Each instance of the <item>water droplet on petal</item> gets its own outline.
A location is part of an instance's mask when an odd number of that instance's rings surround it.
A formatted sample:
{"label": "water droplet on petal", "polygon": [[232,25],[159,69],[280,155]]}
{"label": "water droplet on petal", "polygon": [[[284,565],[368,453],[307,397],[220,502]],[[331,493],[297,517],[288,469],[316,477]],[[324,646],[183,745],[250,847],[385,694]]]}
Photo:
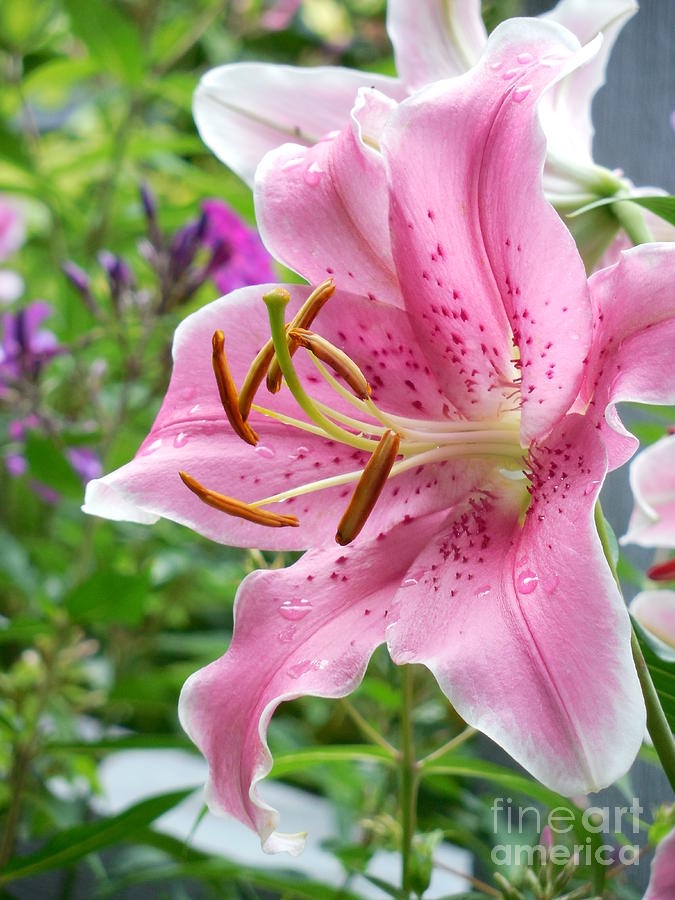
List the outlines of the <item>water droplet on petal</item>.
{"label": "water droplet on petal", "polygon": [[533,55],[528,52],[522,52],[517,57],[517,62],[522,65],[523,65],[529,62],[533,59]]}
{"label": "water droplet on petal", "polygon": [[274,458],[276,454],[275,450],[271,448],[264,445],[257,445],[255,448],[255,452],[261,456],[269,459]]}
{"label": "water droplet on petal", "polygon": [[189,414],[191,415],[195,415],[198,411],[201,408],[199,403],[197,403],[189,409]]}
{"label": "water droplet on petal", "polygon": [[279,641],[283,643],[287,643],[293,640],[295,636],[296,629],[296,625],[291,625],[279,632],[278,637]]}
{"label": "water droplet on petal", "polygon": [[300,165],[304,162],[304,157],[295,157],[288,160],[282,164],[281,169],[283,170],[287,170],[298,167]]}
{"label": "water droplet on petal", "polygon": [[192,387],[185,387],[181,392],[181,399],[188,401],[194,399],[197,393],[196,388]]}
{"label": "water droplet on petal", "polygon": [[174,437],[173,444],[174,448],[179,448],[185,446],[189,439],[189,435],[185,432],[180,432]]}
{"label": "water droplet on petal", "polygon": [[499,61],[492,63],[490,66],[490,68],[496,71],[502,68],[503,66],[503,61]]}
{"label": "water droplet on petal", "polygon": [[293,600],[288,599],[282,602],[279,608],[279,612],[282,617],[291,621],[298,621],[304,618],[312,609],[312,605],[310,601],[305,599]]}
{"label": "water droplet on petal", "polygon": [[526,569],[518,575],[517,585],[518,591],[522,594],[529,594],[535,591],[539,582],[538,576],[530,569]]}
{"label": "water droplet on petal", "polygon": [[570,340],[574,341],[578,341],[580,337],[580,335],[579,334],[575,332],[571,332],[569,335]]}
{"label": "water droplet on petal", "polygon": [[532,85],[523,85],[516,88],[515,89],[512,94],[512,98],[513,102],[519,103],[524,101],[530,93],[532,89]]}
{"label": "water droplet on petal", "polygon": [[491,585],[484,585],[476,590],[476,597],[485,597],[490,593],[491,589]]}
{"label": "water droplet on petal", "polygon": [[583,496],[588,496],[594,493],[597,486],[601,482],[598,480],[594,480],[584,489]]}
{"label": "water droplet on petal", "polygon": [[503,80],[511,80],[521,73],[518,68],[510,68],[505,71],[502,76]]}
{"label": "water droplet on petal", "polygon": [[304,177],[307,184],[311,186],[316,186],[319,182],[323,174],[323,170],[315,160],[306,168]]}
{"label": "water droplet on petal", "polygon": [[291,678],[296,679],[300,677],[313,669],[312,661],[308,659],[299,662],[290,667],[287,671],[287,673]]}
{"label": "water droplet on petal", "polygon": [[146,456],[144,455],[149,455],[157,451],[161,447],[163,442],[161,438],[154,441],[150,444],[139,451],[139,455]]}
{"label": "water droplet on petal", "polygon": [[417,579],[410,577],[412,578],[406,578],[402,583],[401,587],[406,588],[415,586],[419,583]]}

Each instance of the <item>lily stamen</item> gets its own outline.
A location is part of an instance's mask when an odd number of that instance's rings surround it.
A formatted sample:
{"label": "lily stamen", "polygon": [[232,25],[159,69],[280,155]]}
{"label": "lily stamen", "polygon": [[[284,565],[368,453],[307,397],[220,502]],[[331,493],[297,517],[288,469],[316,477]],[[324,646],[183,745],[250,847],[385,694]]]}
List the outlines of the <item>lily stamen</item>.
{"label": "lily stamen", "polygon": [[398,453],[400,438],[395,432],[386,431],[372,456],[365,467],[338,527],[335,539],[341,545],[345,545],[354,540],[363,528],[379,497],[390,474]]}
{"label": "lily stamen", "polygon": [[365,400],[371,395],[371,388],[361,370],[346,353],[321,336],[305,329],[292,328],[289,333],[290,338],[300,346],[311,352],[316,358],[329,365],[352,389],[359,399]]}
{"label": "lily stamen", "polygon": [[[335,286],[332,279],[328,279],[315,288],[288,325],[288,330],[305,329],[309,328],[325,304],[335,292]],[[272,393],[277,393],[281,386],[282,374],[278,359],[273,357],[267,372],[267,388]],[[292,358],[299,345],[293,341],[289,341],[289,352]]]}
{"label": "lily stamen", "polygon": [[222,405],[230,424],[235,432],[246,442],[255,447],[258,440],[258,435],[242,417],[239,407],[239,400],[238,393],[227,362],[224,345],[224,333],[220,330],[216,330],[213,335],[212,342],[212,364]]}
{"label": "lily stamen", "polygon": [[270,527],[298,527],[299,521],[295,516],[281,515],[267,511],[203,487],[196,479],[181,470],[179,474],[182,481],[201,501],[210,506],[229,515],[247,520],[253,523]]}

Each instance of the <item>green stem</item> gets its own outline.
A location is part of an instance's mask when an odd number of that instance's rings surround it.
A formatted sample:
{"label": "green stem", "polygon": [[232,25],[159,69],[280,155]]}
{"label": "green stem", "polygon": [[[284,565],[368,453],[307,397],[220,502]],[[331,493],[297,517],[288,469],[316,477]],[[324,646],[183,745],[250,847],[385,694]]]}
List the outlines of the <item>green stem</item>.
{"label": "green stem", "polygon": [[453,751],[464,743],[477,733],[477,729],[468,725],[464,730],[436,750],[430,753],[419,762],[419,766],[422,768],[428,765],[449,753]]}
{"label": "green stem", "polygon": [[611,209],[614,215],[631,240],[634,245],[637,245],[653,241],[653,237],[646,224],[643,213],[639,206],[628,201],[623,201],[612,204]]}
{"label": "green stem", "polygon": [[400,791],[402,822],[402,887],[404,892],[410,893],[412,847],[416,824],[416,816],[418,781],[418,766],[415,758],[414,737],[412,721],[413,693],[413,674],[410,666],[404,665],[401,669],[401,688],[402,692],[400,716],[401,734],[400,769]]}
{"label": "green stem", "polygon": [[672,789],[675,791],[675,741],[658,696],[635,632],[631,624],[631,646],[635,665],[645,701],[647,712],[647,727],[656,751]]}
{"label": "green stem", "polygon": [[341,704],[343,708],[366,738],[368,740],[384,749],[394,758],[397,754],[396,748],[368,722],[347,698],[341,698]]}
{"label": "green stem", "polygon": [[[675,741],[658,696],[633,627],[631,622],[631,647],[634,661],[647,711],[647,727],[655,749],[671,786],[675,791]],[[612,558],[608,533],[599,500],[595,508],[595,521],[602,547],[614,578],[621,591],[619,578]]]}

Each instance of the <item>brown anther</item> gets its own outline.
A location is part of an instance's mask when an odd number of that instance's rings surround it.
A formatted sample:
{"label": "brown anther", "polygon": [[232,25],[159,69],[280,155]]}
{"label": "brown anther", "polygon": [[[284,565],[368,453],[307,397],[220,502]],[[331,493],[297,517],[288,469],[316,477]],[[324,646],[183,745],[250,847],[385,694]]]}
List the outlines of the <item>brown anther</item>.
{"label": "brown anther", "polygon": [[[258,353],[252,362],[241,389],[238,403],[240,414],[245,421],[248,417],[253,401],[275,355],[273,340],[270,338]],[[286,325],[287,333],[290,326]]]}
{"label": "brown anther", "polygon": [[654,581],[675,581],[675,558],[656,564],[649,568],[646,573],[648,578]]}
{"label": "brown anther", "polygon": [[371,389],[363,373],[353,360],[343,351],[321,336],[305,329],[295,328],[289,332],[289,337],[300,346],[308,350],[321,361],[329,365],[350,387],[360,399],[365,400],[370,396]]}
{"label": "brown anther", "polygon": [[184,484],[204,503],[231,516],[241,518],[253,523],[270,527],[298,527],[299,523],[297,517],[276,514],[259,508],[203,487],[197,480],[181,470],[179,474]]}
{"label": "brown anther", "polygon": [[[288,331],[299,328],[308,329],[325,304],[335,291],[335,285],[331,278],[316,287],[287,326]],[[277,393],[281,388],[282,374],[278,362],[274,356],[267,371],[267,378],[266,382],[268,390],[272,393]],[[293,341],[289,341],[289,350],[292,357],[298,346]]]}
{"label": "brown anther", "polygon": [[392,469],[399,449],[400,438],[397,433],[387,430],[383,435],[377,447],[366,465],[337,529],[336,540],[340,545],[346,545],[353,541],[363,528],[376,503]]}
{"label": "brown anther", "polygon": [[216,330],[213,335],[212,342],[212,362],[221,401],[229,422],[235,432],[246,442],[255,446],[258,440],[258,436],[248,423],[244,421],[239,408],[238,393],[227,363],[224,346],[224,333],[220,330]]}

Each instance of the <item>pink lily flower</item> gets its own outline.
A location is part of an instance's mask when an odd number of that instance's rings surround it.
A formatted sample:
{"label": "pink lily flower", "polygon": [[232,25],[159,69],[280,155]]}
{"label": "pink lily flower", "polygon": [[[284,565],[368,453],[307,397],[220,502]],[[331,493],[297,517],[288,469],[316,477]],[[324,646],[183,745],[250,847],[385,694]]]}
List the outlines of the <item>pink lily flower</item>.
{"label": "pink lily flower", "polygon": [[[214,68],[204,76],[194,96],[194,117],[203,140],[226,165],[252,185],[255,171],[265,153],[290,140],[310,146],[346,124],[358,88],[373,86],[396,101],[434,81],[461,75],[477,63],[487,43],[487,32],[482,20],[480,0],[416,0],[388,0],[387,27],[394,50],[399,80],[338,67],[303,68],[259,63],[237,63]],[[606,64],[619,31],[638,9],[636,0],[560,0],[554,9],[540,18],[569,28],[585,45],[602,32],[604,42],[593,60],[549,92],[539,109],[549,144],[544,189],[553,196],[583,192],[611,174],[593,165],[591,106],[596,91],[604,84]]]}
{"label": "pink lily flower", "polygon": [[675,828],[659,843],[651,865],[651,871],[649,884],[642,900],[670,900],[675,894]]}
{"label": "pink lily flower", "polygon": [[668,645],[675,648],[675,591],[669,590],[650,590],[639,593],[631,602],[630,611],[633,616],[642,627]]}
{"label": "pink lily flower", "polygon": [[630,519],[628,531],[621,539],[621,543],[631,543],[647,547],[658,547],[675,548],[675,434],[670,434],[648,447],[637,456],[630,466],[630,482],[634,499],[634,508]]}
{"label": "pink lily flower", "polygon": [[[11,200],[3,196],[0,200],[0,262],[2,262],[17,251],[25,240],[26,227],[24,217]],[[13,271],[5,269],[0,269],[0,306],[8,304],[21,297],[24,287],[23,280],[19,274]]]}
{"label": "pink lily flower", "polygon": [[[543,196],[541,177],[546,148],[535,109],[541,94],[593,54],[564,29],[544,20],[512,20],[494,30],[481,63],[463,77],[434,85],[398,106],[376,90],[362,91],[340,135],[310,148],[288,145],[269,155],[256,175],[257,214],[268,248],[313,283],[334,277],[340,291],[324,284],[310,296],[313,315],[324,302],[313,333],[305,304],[310,287],[245,287],[191,315],[176,331],[172,383],[152,429],[133,461],[87,486],[85,512],[146,523],[167,517],[224,544],[309,551],[285,571],[257,571],[242,581],[235,604],[235,635],[227,654],[188,679],[180,698],[180,721],[210,762],[210,809],[232,815],[259,832],[265,850],[300,852],[305,836],[277,833],[278,815],[258,795],[257,784],[272,768],[265,730],[278,703],[303,695],[342,697],[358,686],[374,648],[386,641],[395,663],[425,663],[464,719],[489,735],[542,782],[568,795],[601,788],[625,772],[638,752],[646,714],[631,656],[629,619],[594,527],[594,505],[607,470],[627,462],[638,444],[617,419],[617,400],[664,402],[675,393],[670,356],[675,329],[674,250],[669,244],[639,246],[587,281],[582,261],[567,229]],[[269,361],[269,331],[288,389],[251,396]],[[298,352],[291,359],[283,314]]]}

